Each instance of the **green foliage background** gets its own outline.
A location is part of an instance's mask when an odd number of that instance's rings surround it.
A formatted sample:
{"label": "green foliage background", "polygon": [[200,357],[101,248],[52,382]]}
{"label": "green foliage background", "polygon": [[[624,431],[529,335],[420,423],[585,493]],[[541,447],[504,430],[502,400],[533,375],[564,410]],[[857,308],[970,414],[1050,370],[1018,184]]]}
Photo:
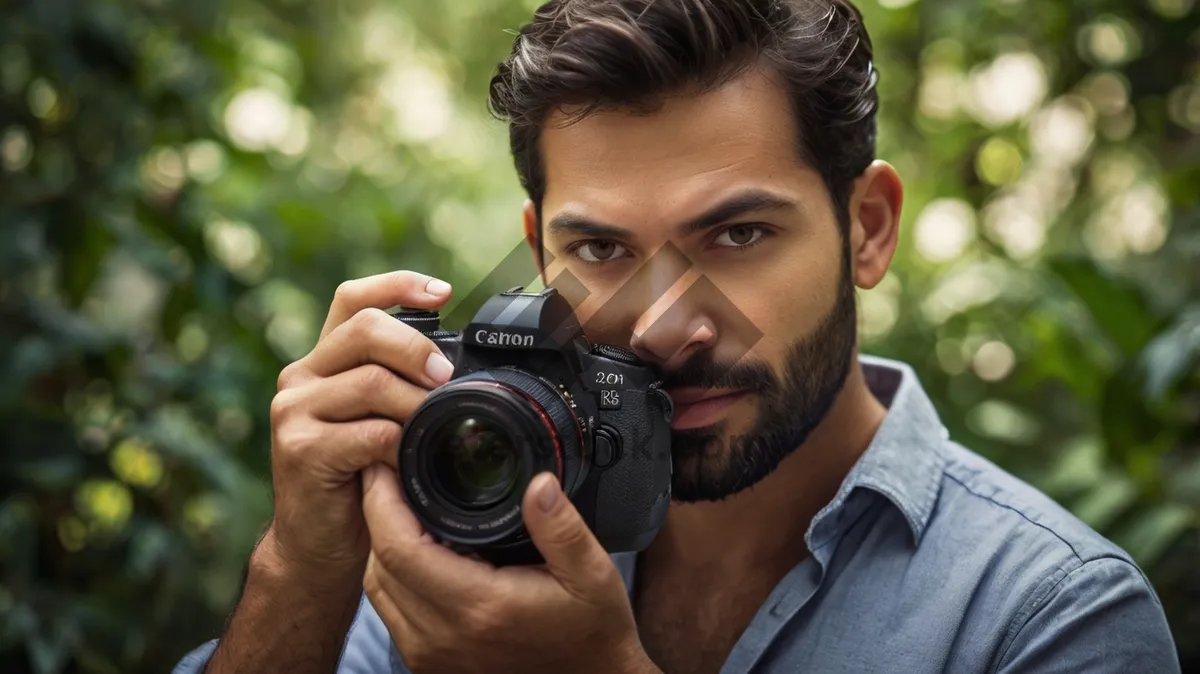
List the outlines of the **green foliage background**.
{"label": "green foliage background", "polygon": [[[333,290],[343,280],[400,267],[450,279],[460,300],[534,279],[524,259],[488,275],[519,243],[521,194],[509,161],[503,127],[485,114],[486,79],[532,8],[530,1],[314,0],[12,0],[0,4],[0,658],[0,671],[165,672],[184,652],[218,633],[238,590],[244,560],[270,510],[267,409],[280,367],[309,350]],[[1200,14],[1192,0],[863,0],[882,76],[881,157],[896,164],[907,182],[904,233],[894,269],[881,288],[860,294],[866,350],[913,363],[957,438],[1043,489],[1134,554],[1151,576],[1168,610],[1185,667],[1200,668],[1200,88]]]}

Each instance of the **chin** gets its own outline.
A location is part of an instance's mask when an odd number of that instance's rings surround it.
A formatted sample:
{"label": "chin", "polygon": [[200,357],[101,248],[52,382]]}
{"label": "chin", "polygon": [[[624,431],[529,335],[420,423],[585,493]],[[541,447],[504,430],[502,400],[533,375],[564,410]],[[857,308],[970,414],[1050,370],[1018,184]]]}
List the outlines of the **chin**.
{"label": "chin", "polygon": [[672,500],[677,503],[709,502],[725,500],[750,486],[763,476],[751,476],[744,457],[737,454],[746,451],[745,440],[754,427],[753,412],[733,412],[722,419],[707,426],[672,431],[673,480],[672,485]]}

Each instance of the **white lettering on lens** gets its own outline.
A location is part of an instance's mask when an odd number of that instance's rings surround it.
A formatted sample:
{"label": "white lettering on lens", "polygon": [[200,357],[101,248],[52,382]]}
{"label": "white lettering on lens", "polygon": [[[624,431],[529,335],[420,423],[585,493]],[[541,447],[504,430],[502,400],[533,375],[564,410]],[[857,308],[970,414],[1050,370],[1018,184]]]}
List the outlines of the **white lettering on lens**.
{"label": "white lettering on lens", "polygon": [[417,496],[418,500],[422,506],[428,506],[429,502],[428,498],[425,494],[418,481],[414,478],[410,479],[410,484]]}
{"label": "white lettering on lens", "polygon": [[469,531],[474,528],[469,525],[461,522],[444,516],[439,516],[439,520],[444,524],[459,529]]}
{"label": "white lettering on lens", "polygon": [[476,332],[475,339],[476,343],[498,346],[532,347],[534,344],[534,339],[532,335],[518,335],[500,332],[491,332],[481,329]]}
{"label": "white lettering on lens", "polygon": [[504,525],[511,521],[516,516],[520,508],[519,504],[505,514],[496,519],[480,524],[479,528],[483,530],[490,530]]}

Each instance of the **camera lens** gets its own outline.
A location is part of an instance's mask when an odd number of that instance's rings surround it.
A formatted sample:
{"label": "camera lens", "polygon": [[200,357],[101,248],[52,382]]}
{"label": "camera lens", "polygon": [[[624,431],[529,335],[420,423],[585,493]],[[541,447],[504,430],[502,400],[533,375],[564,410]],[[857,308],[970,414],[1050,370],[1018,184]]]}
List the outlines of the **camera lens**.
{"label": "camera lens", "polygon": [[584,474],[582,422],[567,399],[551,383],[531,373],[508,366],[474,371],[433,391],[408,420],[399,449],[399,472],[406,497],[421,525],[440,539],[467,546],[500,545],[518,539],[524,531],[521,504],[526,486],[535,475],[546,470],[556,475],[568,495]]}
{"label": "camera lens", "polygon": [[432,476],[437,485],[449,498],[467,508],[487,508],[503,500],[511,493],[517,482],[520,457],[512,435],[500,424],[479,414],[449,419],[433,436]]}

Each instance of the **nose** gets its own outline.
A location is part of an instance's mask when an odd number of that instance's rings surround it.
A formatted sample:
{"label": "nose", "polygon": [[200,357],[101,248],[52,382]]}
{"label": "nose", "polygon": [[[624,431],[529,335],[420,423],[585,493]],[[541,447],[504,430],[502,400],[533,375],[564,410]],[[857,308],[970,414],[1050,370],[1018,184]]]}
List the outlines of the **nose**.
{"label": "nose", "polygon": [[688,290],[701,276],[698,269],[690,267],[681,275],[674,275],[669,285],[650,284],[656,289],[647,299],[644,310],[633,324],[629,347],[642,358],[670,370],[679,366],[699,350],[712,347],[716,344],[717,336],[716,324],[710,318]]}
{"label": "nose", "polygon": [[627,343],[642,360],[670,369],[676,368],[701,349],[712,348],[717,342],[719,331],[716,310],[721,304],[713,302],[711,285],[685,255],[671,244],[667,242],[647,260],[611,294],[596,297],[591,310],[579,312],[587,334],[595,339],[615,344]]}

